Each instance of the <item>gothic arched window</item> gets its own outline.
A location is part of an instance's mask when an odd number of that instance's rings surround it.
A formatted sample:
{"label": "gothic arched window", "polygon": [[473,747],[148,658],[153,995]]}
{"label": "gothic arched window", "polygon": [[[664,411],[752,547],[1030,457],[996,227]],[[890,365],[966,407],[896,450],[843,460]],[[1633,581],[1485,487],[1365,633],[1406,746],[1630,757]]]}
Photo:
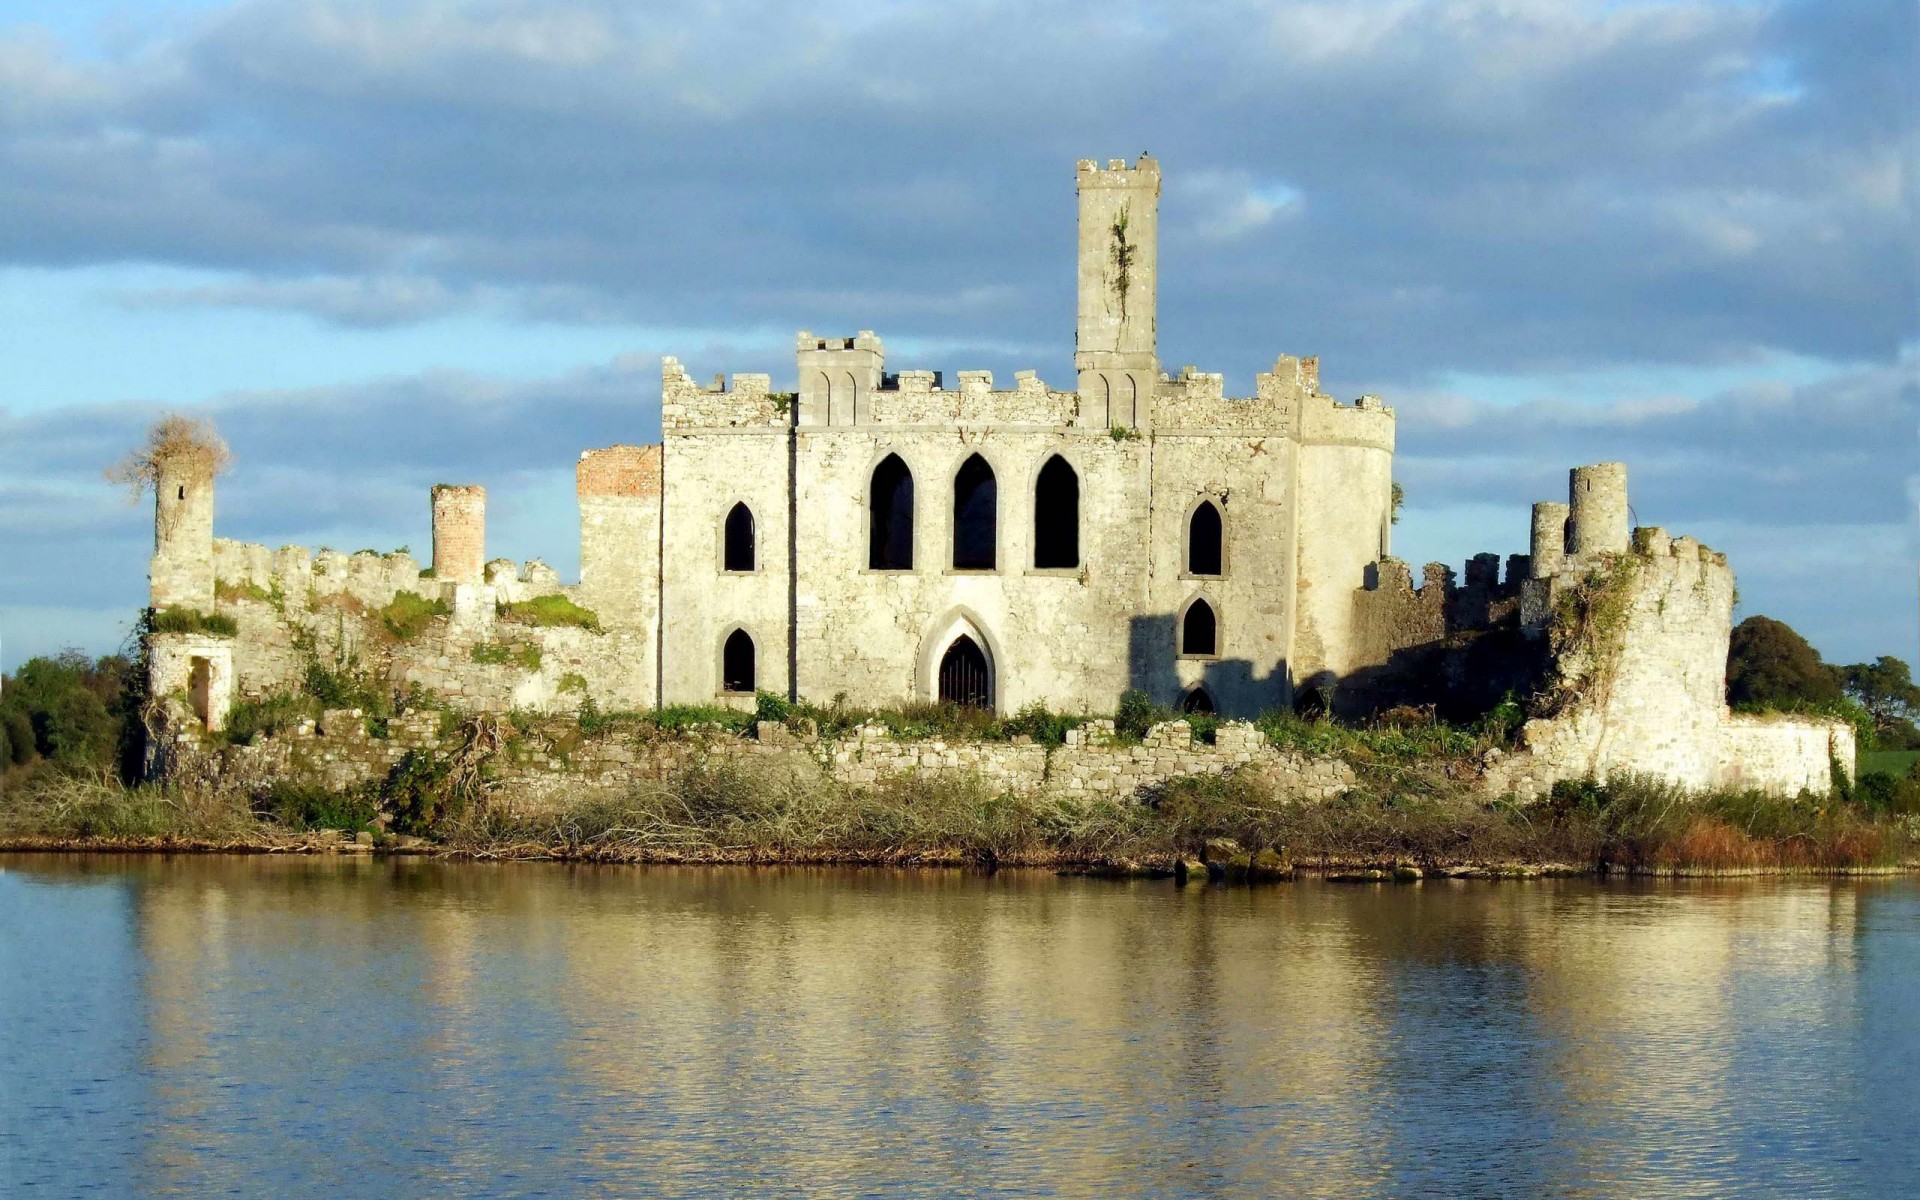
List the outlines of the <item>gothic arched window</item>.
{"label": "gothic arched window", "polygon": [[732,572],[751,572],[755,570],[755,523],[752,511],[742,502],[734,505],[725,517],[723,565],[724,570]]}
{"label": "gothic arched window", "polygon": [[956,569],[992,570],[996,564],[997,515],[997,484],[993,470],[982,456],[974,454],[963,463],[954,479],[953,553],[952,566]]}
{"label": "gothic arched window", "polygon": [[756,687],[756,650],[752,637],[743,629],[735,629],[726,639],[722,652],[722,689],[730,693],[753,693]]}
{"label": "gothic arched window", "polygon": [[1218,654],[1218,634],[1216,613],[1206,598],[1196,598],[1187,608],[1181,623],[1180,654],[1191,656],[1212,656]]}
{"label": "gothic arched window", "polygon": [[870,505],[870,542],[869,567],[878,570],[910,570],[913,566],[914,488],[911,472],[897,455],[889,454],[874,470],[871,480]]}
{"label": "gothic arched window", "polygon": [[1217,576],[1222,574],[1223,558],[1223,523],[1220,510],[1212,500],[1204,500],[1194,509],[1189,519],[1187,558],[1187,573],[1198,576]]}
{"label": "gothic arched window", "polygon": [[1036,482],[1034,508],[1034,568],[1073,568],[1080,566],[1079,531],[1080,488],[1077,474],[1065,458],[1055,455],[1042,467]]}

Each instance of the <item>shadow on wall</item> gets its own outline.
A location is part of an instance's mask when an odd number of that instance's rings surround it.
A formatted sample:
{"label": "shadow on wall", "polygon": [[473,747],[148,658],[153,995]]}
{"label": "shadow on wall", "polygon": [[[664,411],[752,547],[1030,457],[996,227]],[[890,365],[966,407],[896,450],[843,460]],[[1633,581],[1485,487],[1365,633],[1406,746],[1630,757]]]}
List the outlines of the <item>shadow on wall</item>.
{"label": "shadow on wall", "polygon": [[1549,666],[1545,639],[1529,639],[1511,624],[1487,630],[1456,632],[1436,640],[1391,651],[1385,664],[1362,668],[1336,681],[1317,680],[1323,706],[1330,696],[1332,710],[1342,718],[1361,721],[1398,706],[1431,706],[1438,718],[1463,725],[1485,715],[1510,695],[1522,701],[1543,687]]}
{"label": "shadow on wall", "polygon": [[[1129,620],[1129,687],[1143,690],[1156,705],[1180,710],[1190,689],[1183,683],[1177,667],[1176,615],[1168,613],[1134,617]],[[1193,659],[1201,665],[1199,685],[1204,688],[1214,710],[1225,716],[1252,718],[1281,705],[1286,699],[1287,665],[1280,659],[1256,676],[1255,663],[1244,658]]]}

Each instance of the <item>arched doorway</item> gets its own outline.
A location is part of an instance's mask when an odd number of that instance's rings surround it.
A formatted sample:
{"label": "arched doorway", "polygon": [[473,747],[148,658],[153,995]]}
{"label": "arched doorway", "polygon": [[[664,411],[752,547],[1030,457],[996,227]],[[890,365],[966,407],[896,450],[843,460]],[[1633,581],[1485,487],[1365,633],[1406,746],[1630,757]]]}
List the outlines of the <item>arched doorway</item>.
{"label": "arched doorway", "polygon": [[986,657],[980,646],[968,634],[960,634],[948,647],[940,663],[938,673],[938,696],[940,701],[967,707],[992,707],[991,683]]}

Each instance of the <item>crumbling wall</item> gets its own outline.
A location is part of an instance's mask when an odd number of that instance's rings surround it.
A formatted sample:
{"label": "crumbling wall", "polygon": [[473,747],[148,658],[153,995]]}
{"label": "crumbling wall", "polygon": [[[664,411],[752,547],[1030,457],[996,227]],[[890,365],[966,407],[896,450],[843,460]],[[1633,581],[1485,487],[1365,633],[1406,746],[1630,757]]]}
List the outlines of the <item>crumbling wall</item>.
{"label": "crumbling wall", "polygon": [[[1138,744],[1116,740],[1111,722],[1096,721],[1070,731],[1065,745],[1052,749],[1027,739],[1004,742],[895,738],[883,726],[866,724],[837,739],[762,722],[750,738],[715,729],[662,738],[615,733],[592,737],[561,735],[558,742],[535,739],[509,747],[489,759],[496,806],[522,816],[554,811],[593,797],[616,797],[643,783],[664,781],[694,761],[746,760],[777,763],[851,787],[876,786],[913,775],[973,779],[996,793],[1129,800],[1177,777],[1256,771],[1287,800],[1314,801],[1334,798],[1355,785],[1354,773],[1343,761],[1274,748],[1251,724],[1225,723],[1211,745],[1195,739],[1185,720],[1155,725]],[[166,744],[165,777],[253,794],[281,781],[341,790],[382,779],[412,750],[446,756],[460,745],[460,730],[444,728],[438,712],[418,711],[394,720],[377,737],[360,710],[332,710],[283,734],[231,746],[184,728]]]}
{"label": "crumbling wall", "polygon": [[1828,791],[1833,762],[1850,774],[1856,757],[1852,731],[1843,722],[1786,716],[1762,721],[1732,717],[1725,702],[1725,676],[1734,584],[1726,559],[1689,538],[1671,539],[1655,528],[1636,531],[1631,551],[1574,557],[1558,575],[1528,584],[1532,611],[1545,613],[1537,632],[1554,646],[1556,679],[1523,729],[1521,749],[1489,766],[1487,789],[1531,799],[1543,796],[1560,780],[1634,773],[1692,788],[1741,787],[1785,794]]}

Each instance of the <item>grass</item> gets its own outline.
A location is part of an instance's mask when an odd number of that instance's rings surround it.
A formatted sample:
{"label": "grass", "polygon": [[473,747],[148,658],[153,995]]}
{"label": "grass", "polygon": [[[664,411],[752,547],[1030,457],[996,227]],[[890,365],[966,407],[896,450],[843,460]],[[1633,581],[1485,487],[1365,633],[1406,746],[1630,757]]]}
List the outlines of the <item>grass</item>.
{"label": "grass", "polygon": [[1572,868],[1646,873],[1784,868],[1817,870],[1888,866],[1912,856],[1918,829],[1913,821],[1879,819],[1846,803],[1738,792],[1691,795],[1665,785],[1632,779],[1562,788],[1550,802],[1528,808],[1483,801],[1459,786],[1423,794],[1383,794],[1360,789],[1327,804],[1287,803],[1252,775],[1195,777],[1174,781],[1149,800],[996,794],[968,776],[913,776],[862,789],[841,786],[799,763],[715,758],[693,763],[664,781],[640,783],[622,797],[585,800],[554,813],[530,818],[480,809],[435,831],[452,849],[483,856],[595,858],[607,860],[941,862],[1039,865],[1123,860],[1166,865],[1229,838],[1249,855],[1266,849],[1295,864],[1328,868],[1403,863],[1435,869],[1471,864],[1563,864]]}
{"label": "grass", "polygon": [[236,582],[220,579],[215,583],[215,593],[217,601],[224,603],[233,603],[242,599],[263,602],[271,601],[271,594],[269,590],[252,581]]}
{"label": "grass", "polygon": [[152,632],[166,634],[205,634],[224,637],[234,637],[238,631],[238,625],[233,617],[223,614],[207,614],[183,607],[175,606],[153,612],[150,619]]}
{"label": "grass", "polygon": [[502,603],[497,606],[497,615],[509,621],[541,627],[555,627],[572,626],[599,633],[601,627],[596,613],[577,604],[565,596],[556,594],[510,603]]}
{"label": "grass", "polygon": [[413,591],[402,591],[395,594],[391,601],[379,610],[377,614],[385,631],[397,641],[409,641],[419,636],[433,620],[449,616],[450,610],[445,601],[435,598],[430,600]]}
{"label": "grass", "polygon": [[662,780],[639,781],[621,796],[585,798],[540,816],[519,815],[509,806],[467,802],[456,761],[415,752],[383,780],[341,793],[280,782],[248,805],[204,792],[120,785],[105,777],[38,770],[0,794],[0,837],[27,840],[269,845],[309,830],[391,828],[434,838],[446,850],[481,857],[556,857],[622,861],[946,863],[1049,865],[1130,862],[1166,867],[1231,839],[1240,853],[1322,870],[1405,864],[1430,870],[1501,864],[1560,864],[1569,869],[1638,873],[1887,867],[1912,860],[1920,844],[1920,817],[1882,817],[1847,801],[1741,792],[1690,793],[1637,778],[1561,786],[1547,802],[1527,807],[1481,800],[1465,787],[1382,793],[1363,786],[1334,801],[1307,805],[1281,799],[1254,774],[1175,779],[1147,799],[1000,794],[968,775],[914,775],[863,788],[838,785],[807,760],[701,756]]}
{"label": "grass", "polygon": [[255,843],[270,834],[241,803],[203,791],[152,786],[125,787],[106,774],[72,774],[49,769],[38,771],[0,796],[0,837],[57,840],[98,840],[138,842],[165,839],[215,844]]}
{"label": "grass", "polygon": [[471,651],[472,662],[484,665],[514,665],[528,671],[537,671],[543,660],[543,653],[540,646],[530,643],[493,642],[475,644]]}

